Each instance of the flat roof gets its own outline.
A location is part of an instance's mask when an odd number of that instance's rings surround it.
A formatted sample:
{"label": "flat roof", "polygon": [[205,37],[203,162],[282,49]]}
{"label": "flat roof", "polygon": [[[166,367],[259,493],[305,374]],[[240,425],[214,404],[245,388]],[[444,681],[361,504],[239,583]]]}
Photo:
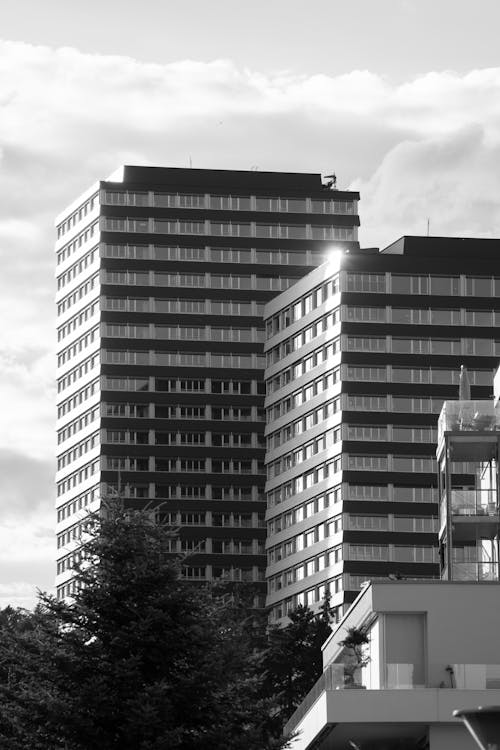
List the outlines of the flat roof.
{"label": "flat roof", "polygon": [[450,257],[477,255],[484,257],[491,257],[500,256],[500,238],[449,237],[437,236],[408,236],[404,235],[381,250],[381,254],[390,255]]}
{"label": "flat roof", "polygon": [[309,191],[315,194],[320,193],[333,197],[359,199],[359,191],[332,190],[323,184],[321,173],[286,172],[243,170],[205,169],[165,167],[151,166],[125,165],[120,168],[102,183],[113,183],[155,186],[175,185],[193,188],[198,186],[236,189],[240,186],[242,190],[284,190],[292,194],[296,192],[302,194]]}

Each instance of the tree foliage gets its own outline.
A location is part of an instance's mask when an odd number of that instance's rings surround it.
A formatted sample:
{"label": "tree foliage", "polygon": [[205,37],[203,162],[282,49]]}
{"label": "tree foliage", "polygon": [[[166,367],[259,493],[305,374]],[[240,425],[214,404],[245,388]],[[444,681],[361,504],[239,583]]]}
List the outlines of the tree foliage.
{"label": "tree foliage", "polygon": [[86,558],[78,573],[81,588],[70,604],[42,594],[34,613],[8,609],[0,613],[0,746],[5,750],[237,750],[277,750],[287,744],[281,733],[282,724],[321,672],[317,647],[327,630],[327,611],[318,620],[306,609],[294,614],[289,628],[267,634],[264,618],[253,612],[244,597],[187,583],[179,576],[179,563],[166,554],[169,532],[143,514],[111,507],[107,517],[99,520],[86,545]]}
{"label": "tree foliage", "polygon": [[321,675],[323,670],[321,647],[331,631],[332,612],[327,597],[319,613],[315,614],[307,606],[300,606],[289,615],[290,623],[284,628],[274,626],[268,630],[268,645],[265,661],[266,671],[264,689],[267,695],[273,695],[278,710],[275,715],[276,726],[283,726]]}

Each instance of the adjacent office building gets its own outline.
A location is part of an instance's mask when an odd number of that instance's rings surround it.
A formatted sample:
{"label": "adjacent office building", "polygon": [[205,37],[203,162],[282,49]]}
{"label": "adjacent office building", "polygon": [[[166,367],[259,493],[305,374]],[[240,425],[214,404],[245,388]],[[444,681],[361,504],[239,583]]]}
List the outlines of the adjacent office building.
{"label": "adjacent office building", "polygon": [[[267,516],[268,602],[273,620],[279,622],[300,603],[318,607],[327,589],[340,616],[356,597],[364,580],[376,578],[439,578],[438,534],[439,520],[436,455],[437,419],[444,400],[457,398],[461,364],[468,368],[472,399],[490,399],[493,392],[493,374],[500,358],[500,274],[498,270],[500,240],[404,237],[381,251],[350,249],[315,270],[266,305]],[[455,488],[473,488],[476,468],[457,451],[450,468]]]}
{"label": "adjacent office building", "polygon": [[184,575],[194,580],[248,581],[265,591],[264,402],[263,312],[265,303],[323,263],[333,245],[353,252],[357,251],[358,193],[340,191],[316,174],[277,173],[137,167],[126,166],[107,180],[94,185],[57,218],[57,391],[57,593],[61,598],[73,592],[72,565],[79,557],[86,510],[98,508],[103,495],[121,495],[131,506],[156,508],[164,521],[180,528],[179,538],[172,541],[172,552],[186,552]]}

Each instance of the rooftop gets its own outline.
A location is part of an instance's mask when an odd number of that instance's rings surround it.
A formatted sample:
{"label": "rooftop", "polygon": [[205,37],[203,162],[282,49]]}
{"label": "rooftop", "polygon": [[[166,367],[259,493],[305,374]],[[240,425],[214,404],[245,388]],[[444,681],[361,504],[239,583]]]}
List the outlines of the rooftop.
{"label": "rooftop", "polygon": [[227,188],[236,189],[239,185],[244,191],[255,190],[285,191],[289,194],[308,192],[312,194],[327,193],[340,199],[345,195],[359,200],[359,193],[354,191],[330,190],[323,182],[321,173],[271,172],[248,170],[232,170],[181,168],[128,165],[124,165],[116,170],[104,183],[125,183],[129,185],[168,186],[186,187],[203,186],[208,189],[213,188],[223,189]]}
{"label": "rooftop", "polygon": [[428,236],[403,236],[380,251],[384,254],[412,256],[434,256],[445,257],[470,256],[472,253],[484,257],[500,257],[500,238],[471,238]]}

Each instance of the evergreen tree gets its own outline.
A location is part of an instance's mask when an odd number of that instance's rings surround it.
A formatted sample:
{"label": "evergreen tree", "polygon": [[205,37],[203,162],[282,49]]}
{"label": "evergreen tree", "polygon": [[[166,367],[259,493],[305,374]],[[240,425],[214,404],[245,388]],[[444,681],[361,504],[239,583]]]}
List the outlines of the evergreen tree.
{"label": "evergreen tree", "polygon": [[267,695],[272,696],[277,708],[275,715],[276,726],[283,726],[322,674],[323,670],[321,647],[330,633],[333,616],[327,597],[324,601],[320,611],[315,614],[306,606],[300,606],[289,615],[290,623],[285,627],[271,627],[268,633],[268,647],[265,659],[266,673],[264,687]]}
{"label": "evergreen tree", "polygon": [[281,732],[284,724],[321,674],[321,646],[329,632],[330,612],[327,600],[318,616],[302,606],[291,615],[288,627],[267,629],[265,613],[253,610],[243,591],[195,586],[180,577],[182,562],[167,553],[173,531],[154,522],[148,514],[111,505],[104,517],[91,519],[83,562],[76,573],[81,588],[70,604],[42,594],[34,613],[8,608],[0,612],[0,745],[3,750],[215,750],[280,750],[288,745]]}
{"label": "evergreen tree", "polygon": [[259,625],[242,617],[241,606],[210,591],[185,582],[179,577],[179,564],[166,554],[166,541],[170,532],[137,512],[125,513],[113,507],[107,518],[100,520],[86,546],[86,558],[77,575],[81,588],[70,605],[43,594],[34,613],[4,613],[0,621],[0,746],[6,750],[103,750],[258,750],[285,747],[283,737],[273,737],[269,717],[274,711],[271,698],[262,696],[262,653],[256,649],[251,633]]}

